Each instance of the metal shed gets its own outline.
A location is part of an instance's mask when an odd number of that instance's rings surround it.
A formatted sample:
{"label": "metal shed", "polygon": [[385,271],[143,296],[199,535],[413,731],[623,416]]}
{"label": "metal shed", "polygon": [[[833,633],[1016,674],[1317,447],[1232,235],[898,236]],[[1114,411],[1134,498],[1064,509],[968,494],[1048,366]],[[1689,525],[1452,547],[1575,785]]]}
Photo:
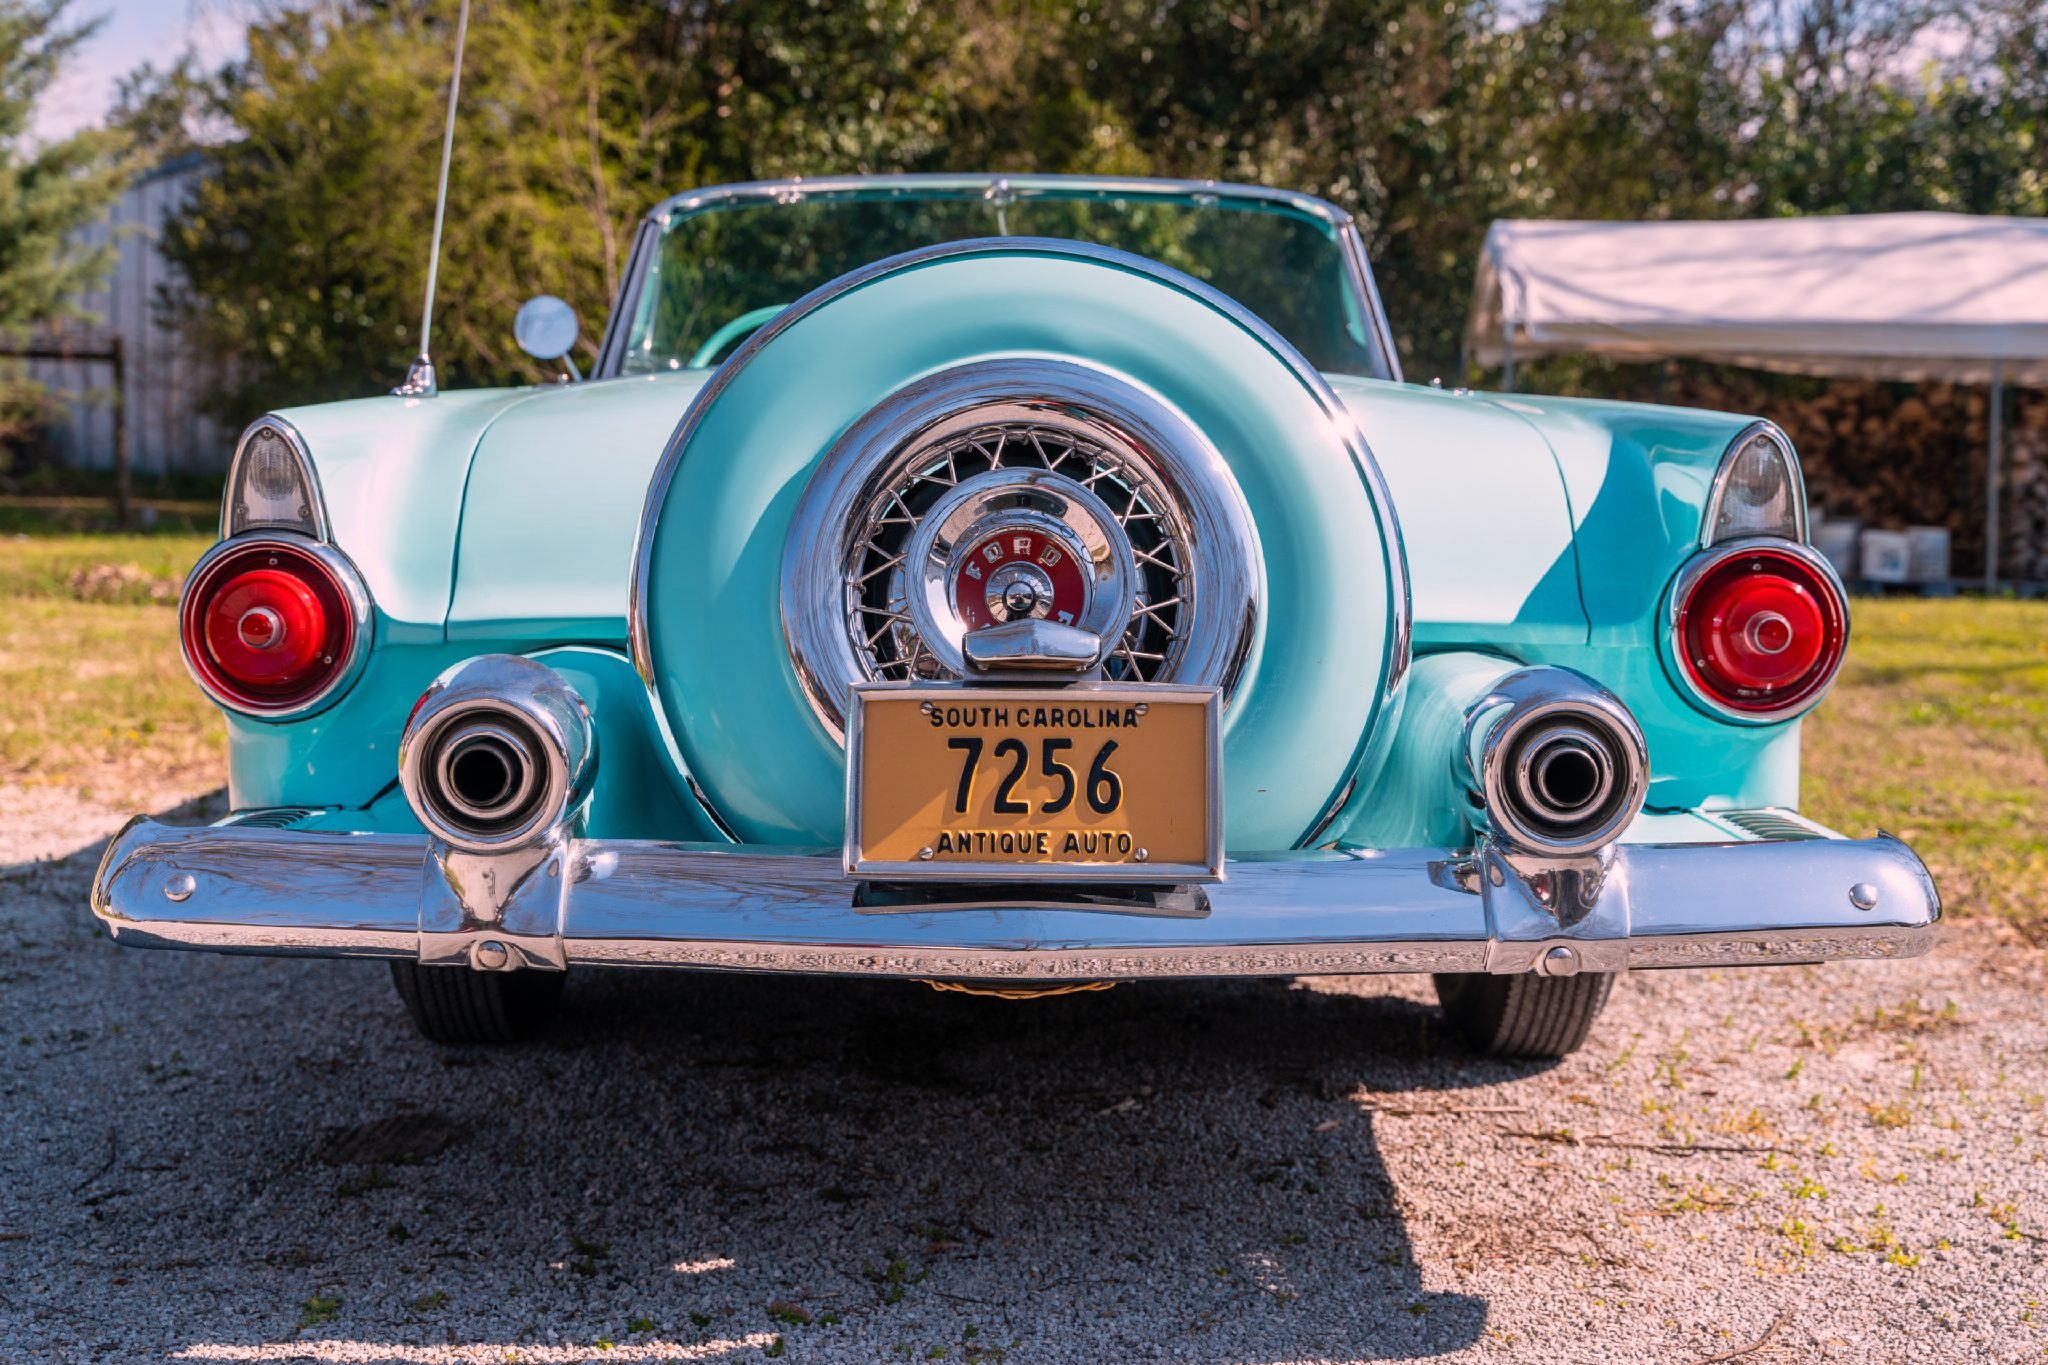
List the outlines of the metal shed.
{"label": "metal shed", "polygon": [[[157,304],[162,287],[177,277],[158,249],[165,219],[184,202],[202,171],[199,157],[185,155],[142,175],[117,201],[106,219],[86,231],[83,238],[96,246],[113,241],[117,259],[104,287],[77,298],[78,306],[97,321],[47,331],[38,341],[56,349],[104,352],[115,337],[122,345],[130,465],[137,478],[168,472],[216,473],[224,471],[235,434],[199,410],[213,362],[196,355],[174,328],[163,325]],[[28,362],[27,373],[65,399],[52,439],[59,462],[78,469],[108,470],[114,467],[116,423],[112,391],[112,367],[107,360],[39,358]]]}

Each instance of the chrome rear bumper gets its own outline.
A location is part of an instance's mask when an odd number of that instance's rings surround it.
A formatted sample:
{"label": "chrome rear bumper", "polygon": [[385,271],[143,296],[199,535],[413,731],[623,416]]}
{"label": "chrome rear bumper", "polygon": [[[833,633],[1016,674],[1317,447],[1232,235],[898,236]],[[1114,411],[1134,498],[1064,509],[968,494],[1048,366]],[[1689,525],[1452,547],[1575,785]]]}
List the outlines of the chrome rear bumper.
{"label": "chrome rear bumper", "polygon": [[1588,903],[1561,916],[1544,903],[1552,888],[1500,853],[1433,850],[1304,853],[1228,862],[1224,882],[1152,895],[1037,900],[1034,887],[981,888],[978,899],[935,901],[930,891],[896,895],[845,878],[837,855],[643,841],[564,840],[520,862],[461,856],[421,836],[330,833],[233,825],[172,827],[138,818],[111,843],[93,884],[93,910],[120,944],[288,955],[396,957],[497,968],[595,964],[1001,981],[1426,972],[1543,972],[1769,964],[1915,956],[1928,950],[1941,909],[1933,883],[1913,851],[1893,838],[1618,846]]}

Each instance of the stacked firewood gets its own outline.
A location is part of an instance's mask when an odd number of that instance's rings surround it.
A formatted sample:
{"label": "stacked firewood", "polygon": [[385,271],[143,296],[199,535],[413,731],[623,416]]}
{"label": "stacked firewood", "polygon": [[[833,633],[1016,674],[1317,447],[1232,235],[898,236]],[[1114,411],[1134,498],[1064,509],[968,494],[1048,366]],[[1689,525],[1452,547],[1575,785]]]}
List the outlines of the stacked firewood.
{"label": "stacked firewood", "polygon": [[2007,506],[2002,514],[2003,572],[2019,581],[2033,583],[2048,583],[2048,393],[2027,392],[2016,405],[2020,420],[2011,423],[2007,440]]}
{"label": "stacked firewood", "polygon": [[[1718,367],[1673,366],[1664,369],[1662,389],[1628,396],[1762,415],[1784,427],[1799,453],[1814,508],[1830,517],[1854,519],[1868,529],[1901,530],[1915,525],[1950,529],[1954,573],[1966,580],[1980,573],[1984,551],[1988,394],[1984,386],[1802,380]],[[2001,514],[2001,576],[2025,582],[2048,583],[2048,391],[2008,388],[2005,417],[2004,489]]]}

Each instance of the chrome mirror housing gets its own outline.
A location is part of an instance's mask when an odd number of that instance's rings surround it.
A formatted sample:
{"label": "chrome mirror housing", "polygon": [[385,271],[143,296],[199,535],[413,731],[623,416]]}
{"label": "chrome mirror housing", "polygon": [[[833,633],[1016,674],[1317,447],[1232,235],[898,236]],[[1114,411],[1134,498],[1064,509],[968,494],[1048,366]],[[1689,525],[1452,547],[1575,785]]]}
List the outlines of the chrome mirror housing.
{"label": "chrome mirror housing", "polygon": [[516,343],[527,354],[541,361],[562,361],[578,380],[581,376],[570,355],[580,335],[580,327],[574,308],[556,295],[536,295],[524,303],[515,316],[513,330]]}

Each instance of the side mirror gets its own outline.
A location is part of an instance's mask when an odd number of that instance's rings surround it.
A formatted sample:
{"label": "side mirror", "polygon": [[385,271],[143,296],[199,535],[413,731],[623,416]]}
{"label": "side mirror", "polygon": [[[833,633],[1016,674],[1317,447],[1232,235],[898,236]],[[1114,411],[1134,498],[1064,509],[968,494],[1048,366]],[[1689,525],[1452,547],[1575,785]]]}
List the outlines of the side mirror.
{"label": "side mirror", "polygon": [[573,308],[559,297],[544,294],[531,298],[520,307],[515,317],[513,329],[516,343],[527,354],[543,361],[561,360],[579,382],[582,377],[570,354],[580,334],[579,323]]}

